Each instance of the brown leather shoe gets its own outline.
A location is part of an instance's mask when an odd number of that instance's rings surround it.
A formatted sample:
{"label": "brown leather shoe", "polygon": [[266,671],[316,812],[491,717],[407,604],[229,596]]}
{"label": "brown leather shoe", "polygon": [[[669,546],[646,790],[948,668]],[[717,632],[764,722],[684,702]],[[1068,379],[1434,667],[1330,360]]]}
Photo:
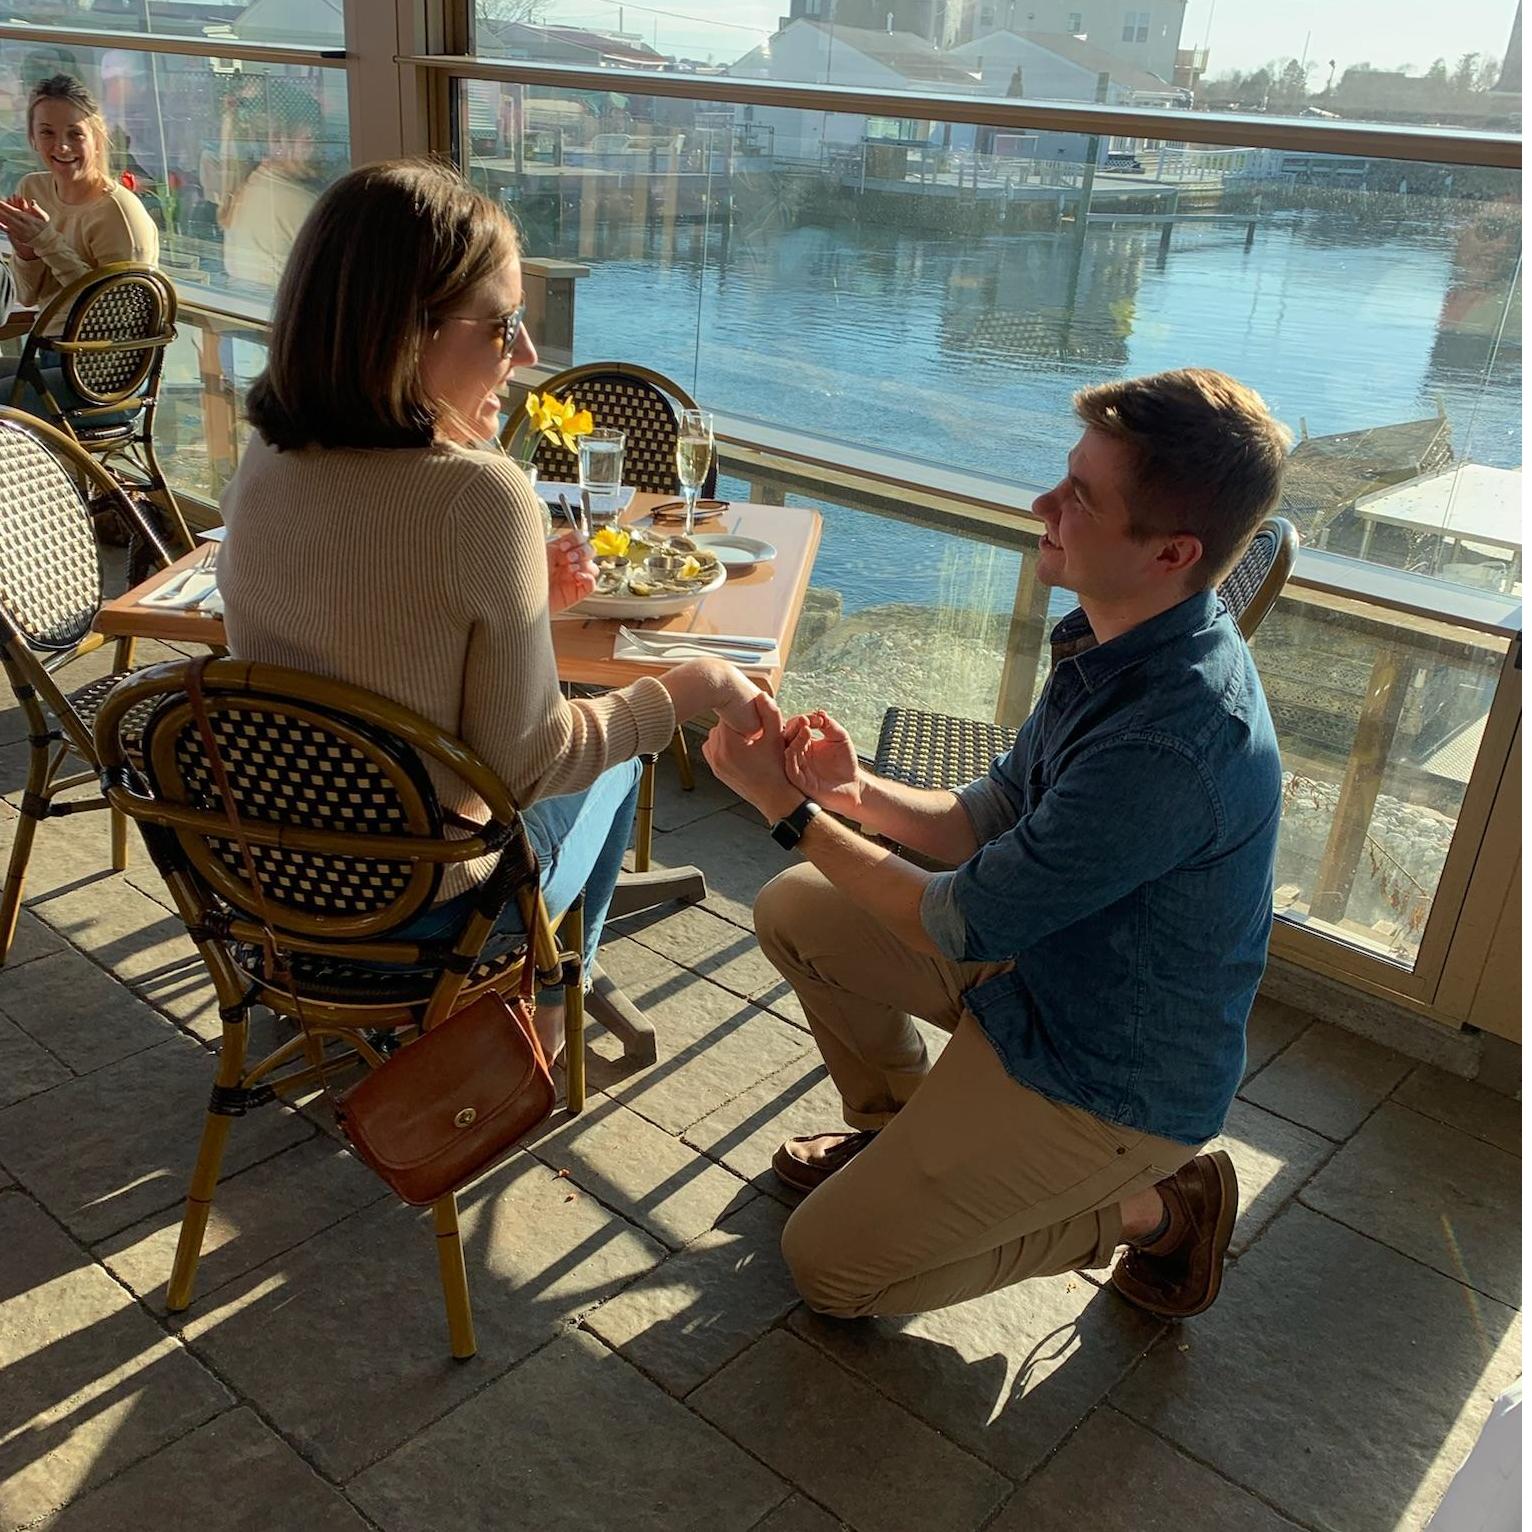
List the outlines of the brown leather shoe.
{"label": "brown leather shoe", "polygon": [[1231,1158],[1222,1150],[1198,1156],[1156,1186],[1170,1215],[1170,1227],[1149,1245],[1129,1247],[1110,1275],[1113,1287],[1129,1302],[1159,1317],[1177,1319],[1199,1314],[1212,1305],[1220,1290],[1224,1261],[1238,1211],[1238,1183]]}
{"label": "brown leather shoe", "polygon": [[794,1190],[811,1192],[848,1163],[877,1136],[874,1131],[858,1131],[791,1138],[783,1143],[773,1156],[772,1168],[779,1180]]}

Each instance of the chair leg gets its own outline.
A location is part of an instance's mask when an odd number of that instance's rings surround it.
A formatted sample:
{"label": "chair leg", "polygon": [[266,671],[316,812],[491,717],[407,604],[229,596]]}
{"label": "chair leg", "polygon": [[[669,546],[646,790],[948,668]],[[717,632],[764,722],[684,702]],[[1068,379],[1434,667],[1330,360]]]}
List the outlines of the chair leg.
{"label": "chair leg", "polygon": [[[189,1189],[167,1294],[167,1308],[174,1313],[185,1309],[190,1302],[202,1243],[221,1167],[221,1162],[231,1123],[230,1115],[209,1110],[206,1117],[198,1153]],[[224,1022],[215,1085],[227,1089],[239,1087],[243,1078],[247,1044],[248,1010]]]}
{"label": "chair leg", "polygon": [[639,786],[635,820],[634,853],[634,867],[637,872],[648,872],[651,863],[656,772],[656,756],[646,755],[641,758],[643,763]]}
{"label": "chair leg", "polygon": [[190,1302],[202,1244],[221,1167],[221,1161],[232,1120],[229,1116],[209,1111],[206,1117],[199,1151],[188,1194],[166,1298],[167,1309],[174,1313],[184,1310]]}
{"label": "chair leg", "polygon": [[[584,999],[582,979],[565,988],[565,1033],[566,1109],[572,1115],[583,1111],[586,1093],[586,1063],[584,1037]],[[577,899],[566,914],[560,926],[559,939],[563,947],[578,954],[583,952],[583,899]]]}
{"label": "chair leg", "polygon": [[114,872],[124,871],[128,865],[128,822],[126,816],[116,809],[109,810],[111,845],[111,865]]}
{"label": "chair leg", "polygon": [[441,1278],[447,1315],[452,1356],[457,1360],[467,1360],[477,1352],[455,1194],[450,1193],[434,1203],[432,1208]]}
{"label": "chair leg", "polygon": [[17,820],[3,891],[0,895],[0,966],[7,960],[18,922],[30,854],[40,817],[36,805],[43,800],[49,773],[48,753],[45,747],[33,746],[30,752],[27,788],[23,796],[23,808]]}
{"label": "chair leg", "polygon": [[684,791],[692,791],[695,787],[695,777],[683,728],[679,724],[672,737],[671,750],[675,760],[681,786]]}

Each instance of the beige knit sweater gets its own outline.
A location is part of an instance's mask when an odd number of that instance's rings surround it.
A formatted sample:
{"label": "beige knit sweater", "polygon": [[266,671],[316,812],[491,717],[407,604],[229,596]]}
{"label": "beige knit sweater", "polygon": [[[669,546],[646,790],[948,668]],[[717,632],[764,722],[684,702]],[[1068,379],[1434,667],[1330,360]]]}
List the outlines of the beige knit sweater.
{"label": "beige knit sweater", "polygon": [[51,174],[45,171],[24,176],[18,187],[19,195],[32,199],[49,214],[49,222],[35,245],[36,260],[11,259],[20,303],[40,308],[70,284],[99,267],[118,262],[157,263],[159,248],[158,231],[137,197],[119,183],[110,183],[105,194],[82,204],[65,204],[56,195]]}
{"label": "beige knit sweater", "polygon": [[[426,449],[277,451],[254,435],[221,502],[228,529],[217,564],[230,648],[234,656],[303,669],[372,689],[422,714],[477,749],[521,804],[582,789],[610,766],[665,746],[676,725],[668,692],[651,676],[594,699],[566,700],[559,690],[549,617],[547,565],[540,508],[523,473],[499,454],[442,445]],[[449,874],[442,895],[460,891],[485,870]],[[445,808],[482,818],[482,806],[444,793]]]}

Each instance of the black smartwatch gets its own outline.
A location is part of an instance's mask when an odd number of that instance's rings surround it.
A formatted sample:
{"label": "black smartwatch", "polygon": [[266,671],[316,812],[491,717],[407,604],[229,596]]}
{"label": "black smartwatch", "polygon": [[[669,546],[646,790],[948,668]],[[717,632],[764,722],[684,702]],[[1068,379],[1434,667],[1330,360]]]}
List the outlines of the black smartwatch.
{"label": "black smartwatch", "polygon": [[772,838],[785,849],[790,851],[796,848],[811,820],[821,812],[821,806],[811,799],[805,798],[801,804],[788,815],[772,825],[770,831]]}

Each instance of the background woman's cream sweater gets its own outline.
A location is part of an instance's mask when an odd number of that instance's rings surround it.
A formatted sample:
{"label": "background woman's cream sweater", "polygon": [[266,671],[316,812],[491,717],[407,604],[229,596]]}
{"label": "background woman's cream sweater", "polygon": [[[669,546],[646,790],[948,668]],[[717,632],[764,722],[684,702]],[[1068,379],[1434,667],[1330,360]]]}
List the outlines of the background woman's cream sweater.
{"label": "background woman's cream sweater", "polygon": [[[501,455],[444,445],[424,449],[276,451],[255,434],[221,502],[228,529],[217,564],[231,652],[237,657],[289,666],[370,688],[422,714],[477,749],[521,804],[585,788],[610,765],[665,747],[676,725],[668,692],[650,676],[594,699],[567,701],[559,691],[548,611],[548,579],[541,510],[523,473]],[[442,894],[461,891],[482,869],[448,875]],[[445,808],[482,818],[482,807],[443,796]]]}

